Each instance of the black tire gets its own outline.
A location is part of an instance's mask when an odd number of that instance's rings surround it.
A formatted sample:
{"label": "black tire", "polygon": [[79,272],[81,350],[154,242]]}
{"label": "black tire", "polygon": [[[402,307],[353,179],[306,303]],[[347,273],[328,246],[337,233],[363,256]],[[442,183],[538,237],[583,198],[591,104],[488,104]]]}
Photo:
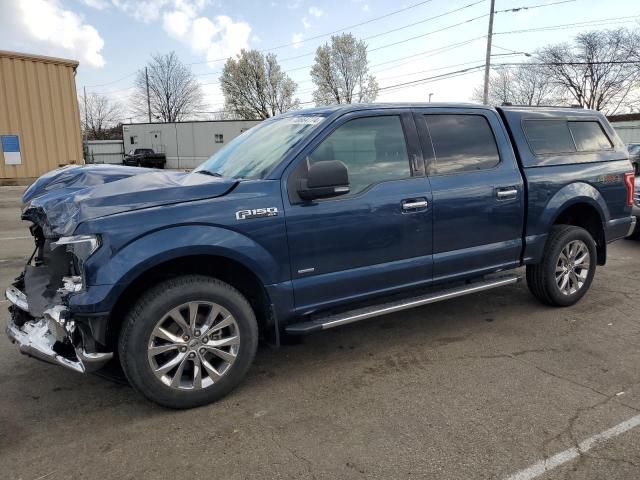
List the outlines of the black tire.
{"label": "black tire", "polygon": [[[215,278],[197,275],[189,275],[167,280],[157,285],[143,295],[136,303],[125,318],[119,339],[119,357],[124,373],[132,386],[149,400],[166,407],[179,409],[190,408],[214,402],[227,394],[240,383],[251,365],[256,352],[258,340],[258,329],[254,312],[245,297],[233,287]],[[210,302],[224,308],[235,320],[233,328],[237,331],[239,338],[235,359],[221,377],[205,388],[185,390],[170,386],[154,374],[148,353],[158,322],[174,309],[190,302]],[[207,374],[202,363],[200,369],[201,375]],[[205,345],[200,344],[189,348],[196,349]],[[201,356],[195,353],[199,364]],[[181,379],[183,374],[181,369],[180,374]],[[193,386],[197,385],[194,379]],[[181,355],[176,351],[176,356]],[[209,340],[202,338],[204,342]]]}
{"label": "black tire", "polygon": [[[529,290],[538,300],[547,305],[563,307],[574,305],[586,294],[592,282],[596,270],[597,256],[596,243],[590,234],[583,228],[567,225],[557,225],[552,228],[545,246],[542,261],[538,264],[526,266],[526,277]],[[589,266],[582,284],[574,293],[564,294],[556,280],[556,270],[562,250],[570,243],[577,240],[583,242],[589,252]]]}

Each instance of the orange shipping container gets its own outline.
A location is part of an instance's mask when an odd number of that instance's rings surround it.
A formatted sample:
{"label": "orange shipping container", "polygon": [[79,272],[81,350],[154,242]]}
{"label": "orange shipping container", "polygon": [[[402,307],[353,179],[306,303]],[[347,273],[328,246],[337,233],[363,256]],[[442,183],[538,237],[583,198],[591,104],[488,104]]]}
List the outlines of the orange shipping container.
{"label": "orange shipping container", "polygon": [[83,163],[82,139],[75,76],[78,62],[70,60],[4,51],[0,51],[0,184],[26,184],[43,174],[62,165]]}

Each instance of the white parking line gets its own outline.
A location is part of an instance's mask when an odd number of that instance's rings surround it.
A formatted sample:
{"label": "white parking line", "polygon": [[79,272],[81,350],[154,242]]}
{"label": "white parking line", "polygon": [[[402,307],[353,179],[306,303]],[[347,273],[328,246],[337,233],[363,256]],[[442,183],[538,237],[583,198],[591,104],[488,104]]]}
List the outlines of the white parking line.
{"label": "white parking line", "polygon": [[583,453],[587,452],[600,443],[607,440],[620,435],[640,425],[640,415],[637,415],[601,433],[592,436],[581,442],[576,446],[554,455],[544,460],[537,462],[529,467],[509,476],[504,480],[532,480],[561,465],[577,458]]}
{"label": "white parking line", "polygon": [[20,236],[18,237],[4,237],[0,238],[0,241],[19,240],[29,239],[33,237],[27,236]]}

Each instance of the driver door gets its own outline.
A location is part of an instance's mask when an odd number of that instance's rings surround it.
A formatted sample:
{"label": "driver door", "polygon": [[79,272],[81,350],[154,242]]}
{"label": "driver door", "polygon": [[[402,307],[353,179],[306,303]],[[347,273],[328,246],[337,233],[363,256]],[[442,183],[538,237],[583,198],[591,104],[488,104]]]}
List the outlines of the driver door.
{"label": "driver door", "polygon": [[[312,142],[284,176],[286,221],[296,310],[304,314],[320,308],[430,282],[432,274],[432,199],[429,181],[424,175],[424,165],[413,118],[409,113],[401,110],[382,110],[352,113],[340,118],[323,137]],[[310,164],[337,159],[347,165],[351,191],[347,194],[322,200],[304,201],[296,193],[297,180],[304,178]]]}

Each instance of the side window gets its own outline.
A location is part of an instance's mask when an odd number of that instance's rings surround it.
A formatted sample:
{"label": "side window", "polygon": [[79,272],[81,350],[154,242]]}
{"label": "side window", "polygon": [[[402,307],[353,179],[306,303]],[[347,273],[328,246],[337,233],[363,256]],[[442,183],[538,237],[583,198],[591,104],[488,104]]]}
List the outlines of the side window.
{"label": "side window", "polygon": [[401,121],[399,116],[382,116],[358,118],[347,122],[339,127],[326,138],[314,151],[309,157],[309,163],[313,164],[324,161],[340,160],[348,167],[351,190],[351,194],[355,194],[374,184],[384,181],[411,177],[410,167],[406,143]]}
{"label": "side window", "polygon": [[533,152],[537,155],[552,154],[571,153],[577,151],[571,136],[566,120],[525,120],[523,123],[523,129]]}
{"label": "side window", "polygon": [[595,121],[569,121],[568,125],[576,145],[578,151],[587,151],[608,150],[612,149],[612,145],[602,128],[599,122]]}
{"label": "side window", "polygon": [[428,114],[425,118],[433,146],[435,157],[435,174],[449,174],[490,169],[498,165],[500,161],[497,145],[491,128],[486,118],[480,115],[464,114]]}
{"label": "side window", "polygon": [[224,142],[223,138],[223,134],[216,134],[215,133],[214,138],[215,143],[222,143]]}

